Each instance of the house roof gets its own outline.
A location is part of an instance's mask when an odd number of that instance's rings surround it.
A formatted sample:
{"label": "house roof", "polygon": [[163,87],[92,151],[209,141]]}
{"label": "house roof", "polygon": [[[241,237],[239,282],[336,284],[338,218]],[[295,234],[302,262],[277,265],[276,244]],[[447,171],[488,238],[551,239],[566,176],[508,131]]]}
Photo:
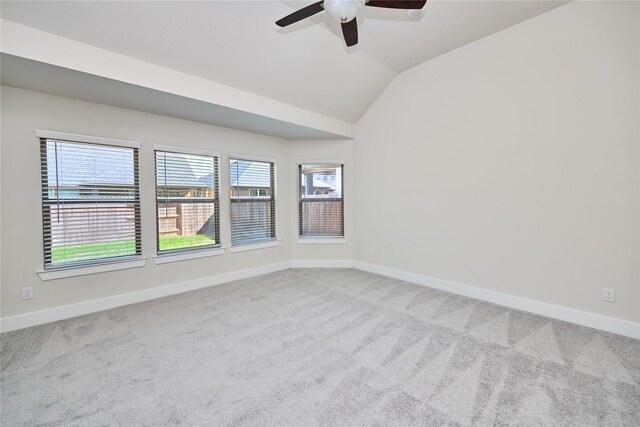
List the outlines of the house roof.
{"label": "house roof", "polygon": [[[334,187],[325,182],[322,181],[314,177],[313,180],[313,187],[316,188],[321,188],[334,189]],[[303,181],[302,186],[304,187],[306,186],[306,182]]]}
{"label": "house roof", "polygon": [[270,172],[268,163],[242,160],[231,160],[230,165],[230,184],[233,188],[237,186],[244,187],[270,187]]}
{"label": "house roof", "polygon": [[156,177],[158,185],[169,187],[213,187],[214,184],[213,173],[209,172],[213,166],[213,160],[208,161],[209,158],[204,158],[200,156],[193,156],[174,153],[160,153],[156,158]]}
{"label": "house roof", "polygon": [[[91,152],[81,152],[76,148],[78,144],[59,141],[57,145],[57,161],[49,161],[47,167],[49,186],[72,187],[109,187],[121,185],[134,185],[134,174],[132,153],[119,147],[97,146],[91,146]],[[156,159],[156,179],[159,186],[168,187],[210,187],[214,186],[213,173],[202,174],[211,170],[213,163],[209,164],[201,158],[175,153],[168,153],[164,155],[158,155]],[[49,159],[56,159],[56,147],[54,143],[49,143],[47,147],[47,154]],[[92,162],[93,153],[99,157],[100,161]]]}
{"label": "house roof", "polygon": [[[47,175],[49,186],[71,187],[86,186],[97,187],[95,186],[134,185],[133,153],[129,150],[118,147],[113,147],[98,145],[88,148],[75,143],[60,141],[55,144],[51,139],[47,144],[47,158],[51,160],[47,162]],[[93,156],[100,156],[100,162],[92,162]]]}

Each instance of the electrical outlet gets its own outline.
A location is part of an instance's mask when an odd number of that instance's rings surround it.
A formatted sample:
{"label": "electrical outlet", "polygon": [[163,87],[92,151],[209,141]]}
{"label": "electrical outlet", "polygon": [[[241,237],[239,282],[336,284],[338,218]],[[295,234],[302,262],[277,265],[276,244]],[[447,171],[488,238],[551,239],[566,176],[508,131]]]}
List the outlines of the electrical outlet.
{"label": "electrical outlet", "polygon": [[602,293],[602,300],[604,301],[611,302],[615,302],[615,289],[605,288],[603,288]]}
{"label": "electrical outlet", "polygon": [[375,255],[375,250],[373,248],[369,248],[368,251],[369,256],[372,257]]}
{"label": "electrical outlet", "polygon": [[261,258],[262,257],[262,253],[261,249],[258,249],[256,252],[257,258]]}
{"label": "electrical outlet", "polygon": [[33,298],[33,288],[31,287],[25,287],[23,288],[22,289],[22,299],[24,300]]}

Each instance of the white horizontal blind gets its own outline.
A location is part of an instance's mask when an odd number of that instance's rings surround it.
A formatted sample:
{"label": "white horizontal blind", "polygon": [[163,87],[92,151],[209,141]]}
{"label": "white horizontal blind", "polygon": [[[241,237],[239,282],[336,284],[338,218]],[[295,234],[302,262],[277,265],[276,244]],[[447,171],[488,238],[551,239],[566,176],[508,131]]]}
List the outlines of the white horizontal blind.
{"label": "white horizontal blind", "polygon": [[219,229],[218,157],[206,155],[198,155],[160,150],[155,150],[156,185],[156,236],[158,254],[163,254],[210,248],[220,246]]}
{"label": "white horizontal blind", "polygon": [[138,162],[138,148],[41,138],[41,163],[44,263],[45,269],[109,261],[120,258],[141,255],[141,233]]}
{"label": "white horizontal blind", "polygon": [[299,166],[298,176],[299,198],[299,237],[344,237],[344,202],[343,195],[344,181],[343,177],[344,165],[340,164],[308,164]]}
{"label": "white horizontal blind", "polygon": [[275,206],[275,165],[271,162],[244,160],[231,158],[230,163],[231,209],[231,223],[232,245],[239,245],[276,239],[275,222],[276,215]]}

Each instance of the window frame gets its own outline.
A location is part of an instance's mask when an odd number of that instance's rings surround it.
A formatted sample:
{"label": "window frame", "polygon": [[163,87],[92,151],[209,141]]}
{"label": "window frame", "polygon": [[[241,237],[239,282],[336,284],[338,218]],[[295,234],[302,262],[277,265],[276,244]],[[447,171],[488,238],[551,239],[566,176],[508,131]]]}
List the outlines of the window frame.
{"label": "window frame", "polygon": [[[116,270],[143,266],[146,260],[142,255],[142,228],[140,178],[140,154],[141,142],[109,138],[38,129],[34,129],[39,148],[41,221],[42,229],[42,269],[37,272],[43,280],[47,280],[106,271]],[[52,253],[52,247],[48,246],[47,240],[51,241],[51,231],[47,231],[46,226],[47,217],[49,216],[48,207],[51,203],[47,203],[49,198],[48,169],[46,154],[42,154],[48,140],[52,140],[80,144],[107,146],[122,148],[131,148],[133,152],[134,196],[133,200],[127,200],[128,204],[134,204],[135,253],[131,254],[64,262],[57,265],[51,262],[46,263],[46,255]],[[123,201],[104,202],[105,205],[119,203]],[[80,201],[79,203],[91,203],[91,201]],[[45,188],[48,192],[45,199]]]}
{"label": "window frame", "polygon": [[[296,179],[298,198],[298,224],[297,243],[346,243],[345,224],[345,217],[344,213],[345,207],[345,187],[344,183],[345,179],[345,160],[326,160],[322,161],[316,160],[311,161],[299,161],[297,165],[297,175]],[[341,168],[341,198],[315,198],[312,200],[303,200],[301,175],[303,166],[334,166]],[[302,235],[303,213],[303,203],[324,202],[331,202],[340,201],[342,205],[340,221],[341,235]],[[323,183],[331,181],[328,179]]]}
{"label": "window frame", "polygon": [[[154,260],[156,264],[160,264],[164,263],[223,254],[224,250],[222,244],[221,232],[220,197],[220,182],[221,172],[220,163],[221,153],[212,151],[173,146],[153,144],[154,176],[155,231],[156,248]],[[214,169],[213,173],[214,181],[214,196],[211,202],[214,206],[214,231],[217,241],[216,245],[206,245],[160,251],[160,232],[158,210],[158,203],[157,160],[156,153],[161,152],[177,154],[208,156],[214,158]],[[199,204],[198,199],[196,196],[195,198],[181,199],[179,203],[185,203],[192,199]],[[171,199],[171,197],[166,197],[163,199]]]}
{"label": "window frame", "polygon": [[[277,179],[278,159],[263,157],[229,153],[227,160],[229,183],[229,206],[230,252],[233,253],[254,249],[259,249],[278,246],[280,241],[278,235]],[[241,161],[258,162],[270,164],[270,185],[271,195],[263,196],[255,196],[254,202],[258,201],[271,203],[272,210],[271,217],[273,236],[268,238],[260,239],[255,239],[242,242],[233,242],[233,219],[232,212],[234,203],[243,203],[237,195],[235,202],[232,193],[233,187],[240,187],[232,185],[231,176],[231,160]],[[249,202],[252,200],[248,199],[243,202]]]}

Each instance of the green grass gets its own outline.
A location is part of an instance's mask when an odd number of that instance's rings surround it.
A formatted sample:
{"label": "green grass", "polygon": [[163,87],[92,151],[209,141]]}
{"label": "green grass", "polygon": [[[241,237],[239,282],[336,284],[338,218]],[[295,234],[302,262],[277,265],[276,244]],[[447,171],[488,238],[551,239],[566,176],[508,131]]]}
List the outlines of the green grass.
{"label": "green grass", "polygon": [[[135,254],[135,240],[120,240],[120,241],[93,243],[76,245],[56,246],[52,247],[52,263],[56,263],[77,261]],[[188,235],[186,236],[164,236],[160,237],[160,250],[171,250],[194,247],[209,245],[214,245],[216,241],[205,235]]]}
{"label": "green grass", "polygon": [[135,240],[125,240],[121,241],[94,243],[76,245],[56,246],[52,247],[52,263],[56,263],[109,257],[135,254]]}
{"label": "green grass", "polygon": [[170,250],[216,244],[215,240],[211,239],[210,236],[204,235],[197,235],[175,236],[164,236],[160,237],[160,250]]}

